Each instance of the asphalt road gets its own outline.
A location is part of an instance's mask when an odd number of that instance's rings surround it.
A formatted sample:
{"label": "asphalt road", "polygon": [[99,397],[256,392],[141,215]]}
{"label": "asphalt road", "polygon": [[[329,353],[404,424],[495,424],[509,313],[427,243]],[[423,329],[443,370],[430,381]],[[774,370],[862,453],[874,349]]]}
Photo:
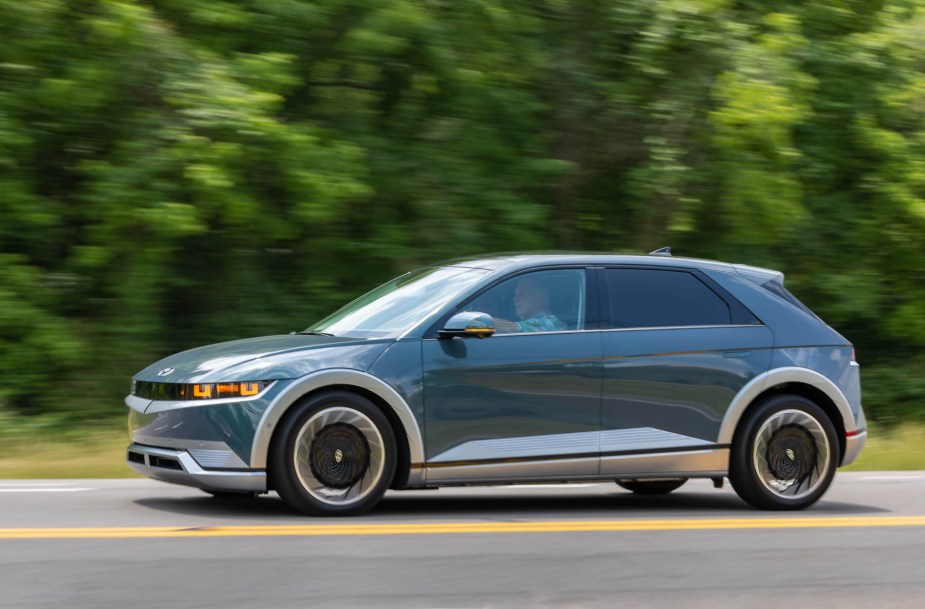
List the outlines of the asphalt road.
{"label": "asphalt road", "polygon": [[0,607],[22,609],[39,607],[106,608],[353,607],[425,608],[796,607],[924,607],[925,600],[925,472],[838,473],[832,489],[813,509],[797,513],[762,513],[743,504],[728,486],[716,491],[708,481],[692,481],[668,497],[637,497],[610,484],[533,487],[475,488],[393,493],[370,515],[347,519],[314,519],[291,514],[274,494],[254,501],[221,502],[195,490],[143,480],[0,481]]}

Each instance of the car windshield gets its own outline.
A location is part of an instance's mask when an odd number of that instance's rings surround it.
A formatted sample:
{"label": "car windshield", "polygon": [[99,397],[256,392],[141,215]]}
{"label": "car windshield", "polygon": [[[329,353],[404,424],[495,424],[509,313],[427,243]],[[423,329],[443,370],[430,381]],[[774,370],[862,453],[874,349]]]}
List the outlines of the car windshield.
{"label": "car windshield", "polygon": [[462,267],[430,267],[407,273],[373,290],[310,327],[305,331],[361,338],[373,338],[396,337],[440,308],[484,276],[488,270]]}

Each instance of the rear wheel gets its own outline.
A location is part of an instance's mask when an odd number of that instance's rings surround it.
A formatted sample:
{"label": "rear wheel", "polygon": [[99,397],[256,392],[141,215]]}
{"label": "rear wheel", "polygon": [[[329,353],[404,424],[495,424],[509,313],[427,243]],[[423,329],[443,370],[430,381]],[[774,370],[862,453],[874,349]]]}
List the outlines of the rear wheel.
{"label": "rear wheel", "polygon": [[670,493],[684,484],[688,479],[658,479],[654,480],[636,479],[619,479],[615,481],[617,485],[636,494],[645,495],[657,495]]}
{"label": "rear wheel", "polygon": [[296,510],[313,515],[349,515],[361,513],[369,509],[379,501],[392,480],[396,465],[396,442],[387,418],[373,403],[361,396],[347,392],[327,392],[310,398],[295,407],[295,411],[283,423],[271,452],[271,466],[277,491],[286,503]]}
{"label": "rear wheel", "polygon": [[776,510],[793,510],[806,508],[816,502],[827,490],[833,478],[839,458],[835,428],[828,416],[818,405],[803,397],[792,395],[779,395],[771,398],[752,411],[741,424],[733,443],[729,477],[733,487],[742,499],[758,508]]}

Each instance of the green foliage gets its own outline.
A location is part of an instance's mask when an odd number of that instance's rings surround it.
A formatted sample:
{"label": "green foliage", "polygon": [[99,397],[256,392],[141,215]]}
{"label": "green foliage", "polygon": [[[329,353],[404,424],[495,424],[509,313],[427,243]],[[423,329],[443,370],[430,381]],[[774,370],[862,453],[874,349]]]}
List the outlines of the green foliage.
{"label": "green foliage", "polygon": [[918,357],[910,360],[871,367],[865,366],[862,371],[862,380],[863,400],[865,411],[869,418],[891,424],[907,421],[925,422],[925,408],[921,408],[925,393],[925,375],[921,374],[925,367],[925,359]]}
{"label": "green foliage", "polygon": [[925,413],[917,380],[922,363],[892,367],[925,346],[925,45],[925,0],[883,0],[879,2],[676,0],[581,2],[573,0],[316,0],[0,1],[0,382],[0,413],[67,413],[84,419],[116,412],[130,374],[160,356],[196,344],[300,328],[383,280],[418,265],[472,253],[529,249],[651,250],[670,243],[678,253],[771,266],[787,272],[789,288],[858,345],[862,361],[876,364],[865,385],[874,416],[888,418]]}
{"label": "green foliage", "polygon": [[0,366],[4,371],[3,382],[0,386],[0,414],[5,403],[13,403],[30,412],[61,411],[65,406],[63,387],[58,385],[60,379],[69,377],[83,357],[85,344],[74,327],[65,317],[54,312],[54,305],[67,296],[69,278],[48,273],[44,274],[26,264],[23,256],[0,254],[0,277],[4,278],[0,286]]}

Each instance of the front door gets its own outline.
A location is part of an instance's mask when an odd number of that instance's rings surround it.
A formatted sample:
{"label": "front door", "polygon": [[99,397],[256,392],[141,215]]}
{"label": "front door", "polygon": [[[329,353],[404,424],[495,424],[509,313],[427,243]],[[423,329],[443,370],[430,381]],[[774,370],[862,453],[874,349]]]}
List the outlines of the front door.
{"label": "front door", "polygon": [[498,331],[490,338],[425,339],[422,343],[424,367],[425,433],[427,477],[428,481],[502,480],[518,478],[555,479],[572,476],[596,475],[598,469],[601,377],[601,342],[594,318],[597,299],[589,299],[586,269],[571,268],[542,270],[518,275],[492,286],[459,309],[491,314]]}

